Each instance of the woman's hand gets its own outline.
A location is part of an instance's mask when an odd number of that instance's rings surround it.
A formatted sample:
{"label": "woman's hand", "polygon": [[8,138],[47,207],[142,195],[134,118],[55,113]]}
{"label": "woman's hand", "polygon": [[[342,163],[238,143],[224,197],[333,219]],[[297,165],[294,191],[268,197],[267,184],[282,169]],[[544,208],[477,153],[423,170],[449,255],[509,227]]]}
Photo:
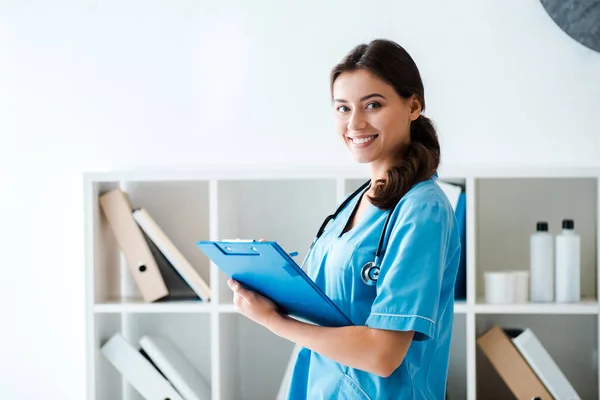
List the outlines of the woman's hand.
{"label": "woman's hand", "polygon": [[237,311],[254,321],[270,329],[270,322],[280,314],[274,302],[263,296],[250,290],[243,288],[241,284],[233,279],[229,279],[227,283],[234,293],[234,297],[233,301]]}
{"label": "woman's hand", "polygon": [[[263,296],[250,290],[243,288],[241,284],[233,279],[229,279],[227,283],[234,293],[234,297],[233,301],[237,311],[254,321],[268,328],[269,328],[269,322],[275,317],[280,315],[274,302]],[[258,242],[264,242],[269,240],[262,238]]]}

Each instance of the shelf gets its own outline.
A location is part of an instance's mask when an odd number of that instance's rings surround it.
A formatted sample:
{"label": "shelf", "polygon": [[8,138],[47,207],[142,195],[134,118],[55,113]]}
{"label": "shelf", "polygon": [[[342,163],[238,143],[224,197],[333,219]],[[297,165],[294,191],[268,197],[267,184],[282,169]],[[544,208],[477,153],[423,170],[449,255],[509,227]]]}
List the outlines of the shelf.
{"label": "shelf", "polygon": [[[164,336],[173,341],[212,386],[212,400],[232,400],[242,398],[275,398],[294,349],[293,343],[275,335],[237,312],[224,274],[197,249],[195,242],[200,239],[265,238],[279,241],[287,251],[299,251],[297,262],[303,260],[321,222],[344,197],[369,178],[365,168],[276,168],[266,167],[204,168],[188,170],[145,169],[86,175],[86,242],[88,346],[88,398],[96,400],[114,399],[141,400],[140,396],[99,352],[100,346],[115,333],[120,333],[134,346],[142,335],[152,334]],[[448,396],[449,400],[484,398],[491,400],[509,398],[506,386],[476,346],[476,338],[492,326],[531,327],[583,398],[599,398],[600,382],[598,347],[600,322],[599,281],[600,168],[589,169],[553,167],[456,166],[439,170],[439,180],[464,186],[467,196],[467,299],[454,300],[454,321],[448,375]],[[143,300],[96,199],[102,193],[119,187],[128,193],[133,206],[145,208],[214,291],[210,303],[188,297],[189,293],[181,281],[164,276],[174,298],[148,303]],[[529,270],[529,238],[538,220],[548,220],[551,233],[559,233],[561,219],[574,218],[582,242],[581,303],[554,303],[486,304],[484,297],[484,274],[489,271]]]}
{"label": "shelf", "polygon": [[454,310],[455,314],[466,314],[468,310],[468,306],[465,300],[456,300],[455,303]]}
{"label": "shelf", "polygon": [[236,313],[235,306],[234,304],[221,304],[217,306],[219,313]]}
{"label": "shelf", "polygon": [[481,299],[475,306],[475,313],[480,314],[597,314],[600,310],[600,305],[596,299],[586,299],[576,303],[558,303],[554,302],[548,303],[536,303],[494,304],[490,304],[484,303]]}
{"label": "shelf", "polygon": [[[455,301],[455,314],[466,314],[468,309],[468,306],[465,301]],[[218,312],[223,313],[236,313],[235,306],[232,304],[222,304],[217,306],[217,308]]]}
{"label": "shelf", "polygon": [[[224,304],[214,305],[214,303],[207,303],[197,300],[183,300],[147,303],[140,298],[127,298],[123,299],[110,300],[100,303],[94,305],[94,312],[97,313],[195,313],[207,313],[216,308],[217,312],[226,314],[237,313],[234,304]],[[467,314],[468,307],[465,301],[455,301],[455,314]]]}
{"label": "shelf", "polygon": [[134,299],[127,298],[127,299],[110,300],[105,302],[99,303],[94,305],[94,312],[97,313],[208,313],[213,309],[213,305],[199,300],[183,300],[147,303],[142,298]]}

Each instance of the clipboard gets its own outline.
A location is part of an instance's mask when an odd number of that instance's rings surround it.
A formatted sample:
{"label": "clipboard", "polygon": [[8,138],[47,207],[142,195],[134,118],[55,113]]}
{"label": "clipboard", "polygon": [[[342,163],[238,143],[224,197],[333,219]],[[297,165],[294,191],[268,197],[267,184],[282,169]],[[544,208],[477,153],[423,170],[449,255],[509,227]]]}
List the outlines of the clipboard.
{"label": "clipboard", "polygon": [[331,327],[350,326],[354,324],[312,280],[291,257],[274,241],[259,242],[255,241],[197,241],[196,246],[230,278],[236,280],[245,287],[268,298],[278,305],[281,312],[293,318],[317,325]]}

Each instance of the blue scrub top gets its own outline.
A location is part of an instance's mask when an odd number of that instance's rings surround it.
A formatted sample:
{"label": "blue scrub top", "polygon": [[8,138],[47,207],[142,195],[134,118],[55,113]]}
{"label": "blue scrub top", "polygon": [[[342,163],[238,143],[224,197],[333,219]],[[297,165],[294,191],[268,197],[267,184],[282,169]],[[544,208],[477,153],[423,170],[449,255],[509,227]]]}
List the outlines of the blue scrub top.
{"label": "blue scrub top", "polygon": [[[370,203],[353,228],[344,234],[342,232],[364,191],[354,197],[321,236],[304,262],[307,273],[356,325],[392,330],[415,330],[414,339],[401,365],[387,378],[346,366],[305,348],[300,349],[293,370],[288,395],[288,400],[307,399],[356,399],[360,400],[407,399],[424,399],[441,400],[445,397],[451,338],[454,315],[454,289],[460,256],[460,238],[452,206],[441,188],[436,182],[437,173],[432,178],[414,185],[396,206],[388,226],[378,280],[375,285],[366,285],[361,278],[361,268],[366,262],[373,261],[382,229],[389,211],[382,211]],[[368,350],[369,343],[363,343]]]}

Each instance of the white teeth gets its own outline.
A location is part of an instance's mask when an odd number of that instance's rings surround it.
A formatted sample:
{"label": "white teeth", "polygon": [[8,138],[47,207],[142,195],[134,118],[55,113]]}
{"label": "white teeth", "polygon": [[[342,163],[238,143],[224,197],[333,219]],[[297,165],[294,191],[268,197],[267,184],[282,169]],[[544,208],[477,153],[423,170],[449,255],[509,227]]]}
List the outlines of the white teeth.
{"label": "white teeth", "polygon": [[363,144],[368,142],[374,140],[376,136],[370,136],[372,137],[356,138],[351,138],[352,142],[358,144]]}

